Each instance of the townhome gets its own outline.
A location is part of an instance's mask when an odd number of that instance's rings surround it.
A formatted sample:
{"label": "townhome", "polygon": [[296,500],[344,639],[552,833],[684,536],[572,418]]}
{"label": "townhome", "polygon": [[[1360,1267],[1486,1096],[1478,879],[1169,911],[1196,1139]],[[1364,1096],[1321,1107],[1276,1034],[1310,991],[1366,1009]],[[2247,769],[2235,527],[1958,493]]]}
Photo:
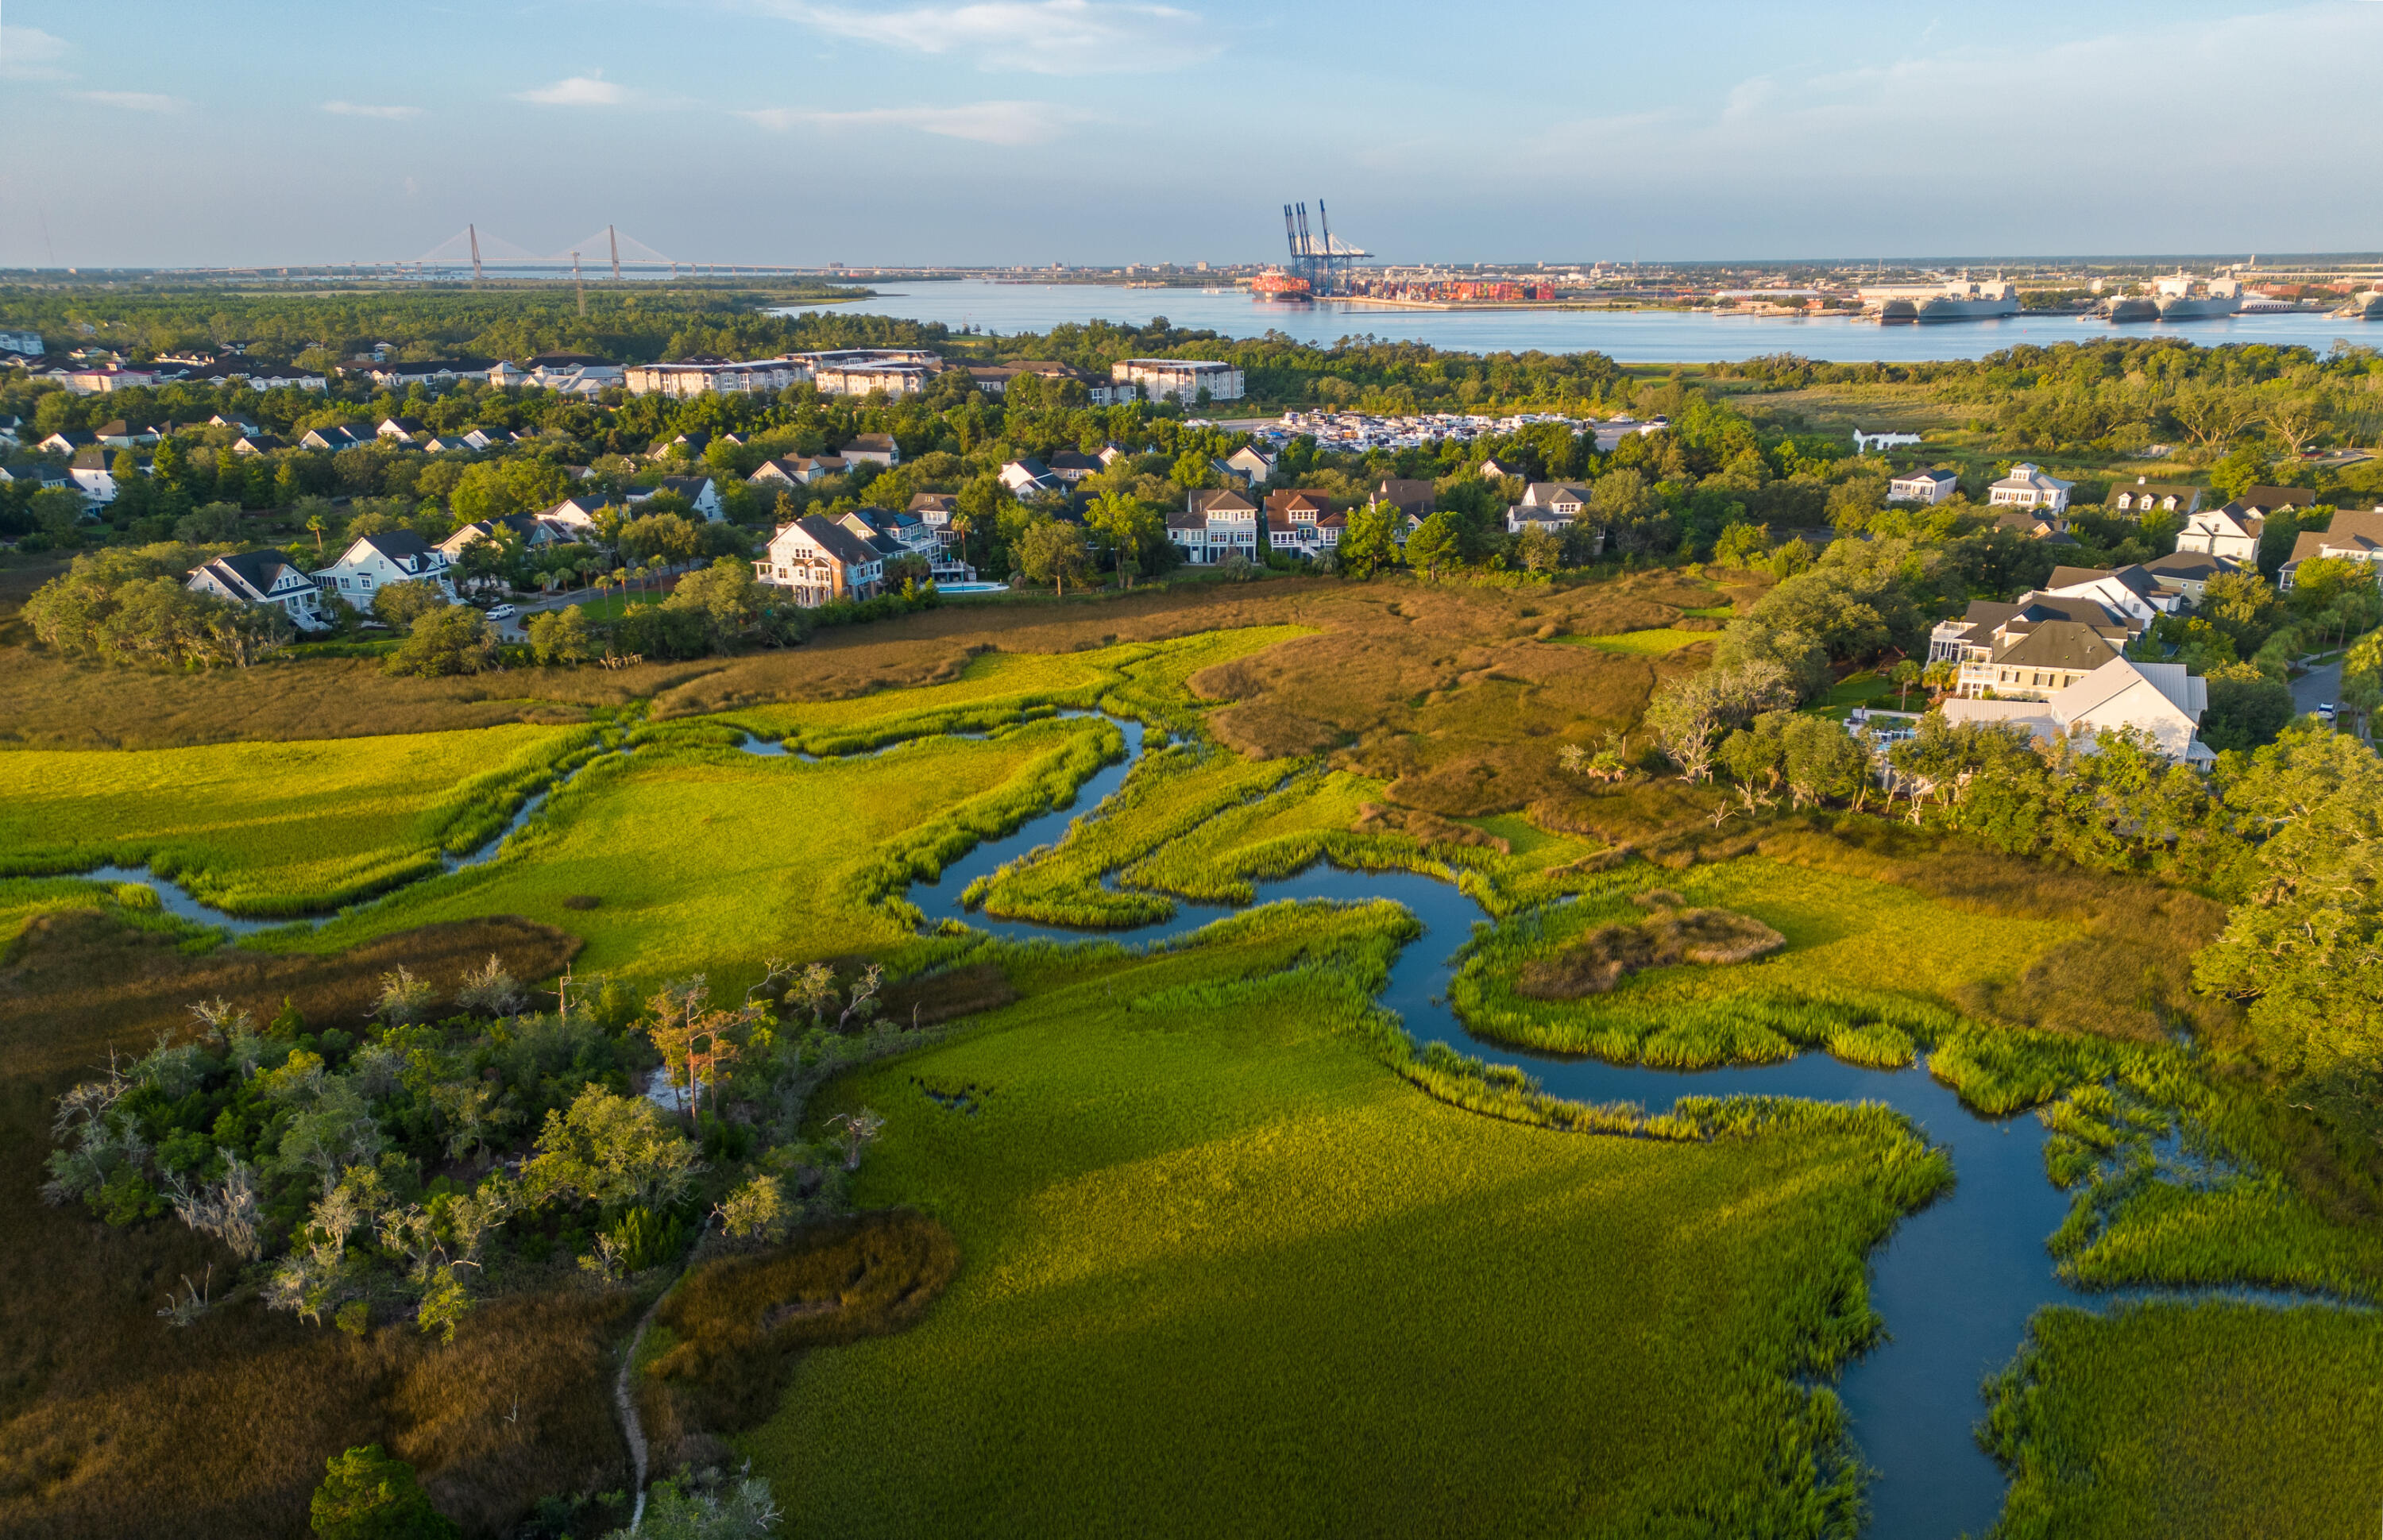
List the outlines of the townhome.
{"label": "townhome", "polygon": [[2291,555],[2279,573],[2278,589],[2288,591],[2294,587],[2299,569],[2303,561],[2318,559],[2356,561],[2373,566],[2383,583],[2383,505],[2377,505],[2371,512],[2345,510],[2334,513],[2328,531],[2303,531],[2297,536]]}
{"label": "townhome", "polygon": [[1229,363],[1184,359],[1139,359],[1117,362],[1111,367],[1111,382],[1133,387],[1143,398],[1154,401],[1174,400],[1186,405],[1196,404],[1204,390],[1210,401],[1239,400],[1245,394],[1243,371]]}
{"label": "townhome", "polygon": [[1073,487],[1089,476],[1105,468],[1103,462],[1098,457],[1075,450],[1057,450],[1048,457],[1047,463],[1051,474],[1068,487]]}
{"label": "townhome", "polygon": [[569,532],[572,539],[590,542],[600,539],[598,527],[600,523],[627,513],[627,506],[623,499],[607,494],[586,493],[565,499],[537,515],[539,519]]}
{"label": "townhome", "polygon": [[408,416],[384,418],[377,425],[376,432],[377,437],[402,445],[413,445],[428,433],[421,419]]}
{"label": "townhome", "polygon": [[1308,558],[1337,548],[1346,528],[1346,516],[1332,511],[1326,493],[1311,489],[1291,489],[1266,494],[1264,505],[1268,548]]}
{"label": "townhome", "polygon": [[1988,486],[1990,506],[2045,510],[2056,511],[2066,511],[2074,484],[2046,475],[2033,463],[2020,462],[2012,467],[2010,474]]}
{"label": "townhome", "polygon": [[2064,687],[2048,692],[2042,699],[1953,699],[1938,708],[1949,722],[2001,722],[2025,726],[2037,742],[2067,741],[2090,752],[2095,734],[2104,730],[2130,730],[2147,734],[2156,751],[2174,761],[2207,767],[2216,756],[2197,739],[2197,726],[2207,707],[2207,684],[2181,664],[2139,662],[2116,656]]}
{"label": "townhome", "polygon": [[358,609],[368,608],[375,593],[396,582],[434,581],[451,601],[455,597],[448,555],[410,530],[389,530],[356,537],[335,561],[313,573],[315,583],[326,591],[337,592]]}
{"label": "townhome", "polygon": [[270,605],[282,610],[301,631],[315,631],[327,625],[320,610],[320,590],[315,579],[274,550],[256,550],[221,555],[189,572],[186,588],[248,605]]}
{"label": "townhome", "polygon": [[2181,483],[2153,483],[2146,477],[2139,475],[2135,484],[2116,486],[2108,496],[2108,506],[2118,511],[2141,515],[2149,512],[2173,513],[2189,518],[2199,510],[2204,489],[2195,485]]}
{"label": "townhome", "polygon": [[2212,510],[2195,510],[2186,513],[2183,529],[2177,540],[2178,552],[2194,552],[2235,565],[2255,565],[2260,541],[2265,529],[2265,517],[2238,500]]}
{"label": "townhome", "polygon": [[300,447],[319,451],[331,452],[371,445],[377,440],[377,435],[373,431],[355,425],[338,425],[308,430],[299,440]]}
{"label": "townhome", "polygon": [[857,601],[874,597],[883,588],[883,555],[870,540],[822,516],[810,515],[779,527],[761,558],[754,562],[757,582],[787,591],[796,604],[809,609],[838,601]]}
{"label": "townhome", "polygon": [[1949,469],[1931,468],[1911,471],[1890,478],[1887,501],[1913,503],[1932,506],[1948,500],[1959,491],[1957,474]]}
{"label": "townhome", "polygon": [[681,399],[710,394],[773,394],[811,378],[810,370],[801,363],[784,359],[738,362],[704,357],[674,362],[633,365],[624,370],[621,383],[631,395],[661,394]]}
{"label": "townhome", "polygon": [[1258,560],[1259,509],[1245,497],[1230,490],[1200,490],[1190,493],[1184,511],[1167,515],[1168,538],[1184,550],[1188,563],[1217,564],[1235,552],[1252,562]]}
{"label": "townhome", "polygon": [[669,492],[685,499],[698,514],[709,522],[721,522],[724,517],[724,508],[714,481],[709,476],[665,476],[653,487],[630,489],[625,499],[634,508],[648,502],[661,493]]}
{"label": "townhome", "polygon": [[893,400],[920,394],[933,382],[940,365],[897,358],[869,358],[814,365],[811,379],[824,394],[863,396],[878,392]]}

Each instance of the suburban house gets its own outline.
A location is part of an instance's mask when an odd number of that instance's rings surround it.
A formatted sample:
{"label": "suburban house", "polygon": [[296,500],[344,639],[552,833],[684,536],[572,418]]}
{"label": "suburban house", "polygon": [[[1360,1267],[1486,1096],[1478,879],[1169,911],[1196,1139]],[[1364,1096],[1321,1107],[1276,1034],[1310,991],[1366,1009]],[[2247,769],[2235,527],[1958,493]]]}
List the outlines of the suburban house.
{"label": "suburban house", "polygon": [[2266,519],[2287,511],[2306,510],[2314,505],[2315,492],[2309,488],[2275,487],[2263,485],[2254,485],[2245,488],[2230,506],[2238,506],[2256,517]]}
{"label": "suburban house", "polygon": [[2196,738],[2198,724],[2208,702],[2205,680],[2190,674],[2183,664],[2139,662],[2116,656],[2077,680],[2038,700],[1962,698],[1945,701],[1939,708],[1948,722],[1996,721],[2023,724],[2038,741],[2081,740],[2086,748],[2099,731],[2132,729],[2147,733],[2158,751],[2171,759],[2199,765],[2213,763],[2216,756]]}
{"label": "suburban house", "polygon": [[2265,527],[2265,519],[2239,502],[2231,502],[2220,508],[2190,511],[2177,541],[2178,552],[2197,552],[2234,565],[2255,565],[2260,540]]}
{"label": "suburban house", "polygon": [[572,526],[534,514],[515,513],[490,520],[476,521],[464,524],[438,543],[436,548],[452,563],[460,562],[464,548],[481,539],[497,539],[509,533],[526,550],[576,542],[579,532]]}
{"label": "suburban house", "polygon": [[1219,463],[1224,473],[1253,483],[1271,478],[1279,457],[1269,453],[1253,444],[1245,444],[1222,460]]}
{"label": "suburban house", "polygon": [[1098,457],[1075,450],[1057,450],[1049,456],[1047,462],[1050,473],[1071,488],[1089,476],[1105,468]]}
{"label": "suburban house", "polygon": [[537,515],[538,519],[570,532],[571,539],[595,540],[598,520],[609,511],[621,511],[626,508],[622,499],[605,494],[581,494],[564,499]]}
{"label": "suburban house", "polygon": [[1945,469],[1914,470],[1894,477],[1888,483],[1888,502],[1914,502],[1932,506],[1947,500],[1958,491],[1958,477],[1955,472]]}
{"label": "suburban house", "polygon": [[764,461],[746,478],[749,485],[759,486],[772,485],[786,487],[807,485],[821,475],[814,461],[797,457],[773,457]]}
{"label": "suburban house", "polygon": [[1589,502],[1589,492],[1578,484],[1543,482],[1528,484],[1520,503],[1509,508],[1505,520],[1508,534],[1519,534],[1534,526],[1559,535],[1571,527],[1582,514]]}
{"label": "suburban house", "polygon": [[1974,697],[1988,696],[2042,700],[2050,693],[2065,688],[2122,654],[2123,644],[2114,645],[2099,627],[2075,621],[2051,619],[2013,635],[1983,662],[1965,660],[1960,667],[1957,695]]}
{"label": "suburban house", "polygon": [[1216,564],[1237,551],[1245,561],[1258,561],[1257,533],[1260,510],[1244,496],[1231,490],[1195,490],[1189,495],[1186,511],[1167,516],[1169,539],[1184,550],[1191,564]]}
{"label": "suburban house", "polygon": [[153,428],[130,426],[124,419],[117,419],[102,425],[93,432],[97,444],[112,449],[126,449],[155,444],[160,435]]}
{"label": "suburban house", "polygon": [[1002,465],[998,473],[1001,485],[1015,497],[1023,499],[1064,493],[1065,484],[1040,460],[1030,456],[1011,461]]}
{"label": "suburban house", "polygon": [[1531,467],[1516,457],[1509,456],[1502,459],[1494,457],[1485,460],[1479,468],[1479,473],[1484,478],[1500,479],[1510,477],[1528,479]]}
{"label": "suburban house", "polygon": [[2028,538],[2054,541],[2072,545],[2078,544],[2068,533],[2068,522],[2065,516],[2056,513],[2048,517],[2023,509],[2006,509],[1997,516],[1996,528],[2019,534]]}
{"label": "suburban house", "polygon": [[2014,465],[2009,474],[1989,486],[1990,506],[2045,510],[2055,511],[2066,511],[2073,484],[2046,475],[2033,463],[2020,462]]}
{"label": "suburban house", "polygon": [[2202,552],[2181,549],[2144,564],[2144,569],[2164,588],[2174,589],[2187,603],[2198,607],[2208,580],[2223,573],[2235,570],[2236,563]]}
{"label": "suburban house", "polygon": [[649,461],[659,461],[680,455],[691,460],[701,459],[711,440],[711,436],[706,431],[698,429],[681,433],[666,440],[657,440],[645,453],[644,458]]}
{"label": "suburban house", "polygon": [[429,454],[476,452],[476,448],[466,436],[450,433],[422,439],[415,446]]}
{"label": "suburban house", "polygon": [[298,441],[301,448],[329,452],[369,445],[377,441],[377,435],[373,431],[351,425],[338,425],[308,430]]}
{"label": "suburban house", "polygon": [[62,430],[52,434],[38,442],[34,447],[38,452],[61,454],[71,457],[83,450],[96,446],[98,442],[97,437],[92,433],[77,430],[71,431]]}
{"label": "suburban house", "polygon": [[2057,598],[2031,593],[2012,603],[1972,599],[1962,616],[1940,622],[1932,632],[1928,661],[1985,665],[1994,656],[2043,624],[2062,622],[2084,624],[2118,650],[2141,634],[2143,624],[2115,614],[2090,598]]}
{"label": "suburban house", "polygon": [[278,436],[260,433],[245,434],[232,444],[231,449],[236,455],[248,456],[263,454],[288,448],[288,442]]}
{"label": "suburban house", "polygon": [[2147,477],[2140,476],[2133,486],[2121,485],[2114,487],[2108,497],[2108,506],[2118,511],[2141,514],[2153,511],[2170,512],[2190,516],[2199,509],[2204,489],[2192,484],[2150,482]]}
{"label": "suburban house", "polygon": [[899,463],[901,458],[898,446],[889,433],[862,433],[846,441],[839,451],[848,465],[866,461],[888,469]]}
{"label": "suburban house", "polygon": [[724,517],[724,510],[715,482],[710,476],[665,476],[654,487],[631,489],[625,497],[632,509],[650,501],[662,492],[670,492],[685,499],[697,514],[710,522],[721,522]]}
{"label": "suburban house", "polygon": [[[1385,478],[1369,496],[1369,504],[1388,504],[1407,514],[1411,522],[1420,521],[1435,511],[1437,497],[1434,484],[1427,480],[1401,478]],[[1525,500],[1530,499],[1526,490]]]}
{"label": "suburban house", "polygon": [[2303,561],[2315,559],[2354,560],[2376,567],[2379,582],[2383,582],[2383,505],[2377,505],[2372,512],[2345,510],[2334,513],[2327,532],[2304,531],[2297,536],[2291,555],[2279,573],[2278,589],[2289,591],[2294,586],[2298,568]]}
{"label": "suburban house", "polygon": [[797,604],[808,609],[837,601],[856,601],[874,597],[883,585],[883,553],[870,540],[836,522],[810,514],[777,529],[762,558],[754,562],[757,582],[788,590]]}
{"label": "suburban house", "polygon": [[1265,498],[1264,510],[1269,548],[1312,558],[1323,550],[1337,548],[1346,526],[1346,516],[1331,511],[1326,493],[1313,490],[1296,489],[1270,493]]}
{"label": "suburban house", "polygon": [[973,571],[961,558],[964,542],[963,531],[954,523],[957,511],[958,496],[947,493],[914,493],[906,511],[916,515],[935,538],[938,549],[933,561],[938,582],[945,580],[941,575],[946,567],[969,573],[957,581],[974,581]]}
{"label": "suburban house", "polygon": [[865,507],[846,513],[837,521],[851,532],[867,536],[884,557],[916,556],[928,563],[930,579],[939,582],[974,582],[974,569],[959,558],[956,545],[947,546],[943,537],[943,526],[930,524],[920,512],[908,510],[898,511]]}
{"label": "suburban house", "polygon": [[1140,359],[1117,362],[1111,368],[1111,382],[1133,387],[1143,398],[1155,401],[1172,400],[1187,405],[1195,404],[1204,390],[1210,400],[1241,400],[1244,394],[1243,371],[1226,362],[1183,359]]}
{"label": "suburban house", "polygon": [[2177,595],[2163,592],[2157,581],[2141,565],[2131,565],[2114,570],[2056,567],[2040,592],[2059,598],[2092,598],[2115,614],[2130,617],[2147,623],[2162,613],[2173,613],[2179,607]]}
{"label": "suburban house", "polygon": [[390,417],[382,419],[376,429],[377,437],[392,440],[401,445],[412,445],[426,434],[426,425],[419,419],[412,417]]}
{"label": "suburban house", "polygon": [[290,561],[278,550],[256,550],[221,555],[191,571],[185,587],[241,603],[278,606],[300,630],[318,630],[326,624],[319,609],[320,589],[314,578]]}
{"label": "suburban house", "polygon": [[78,450],[68,473],[87,501],[95,506],[107,504],[115,500],[118,488],[112,468],[112,456],[106,450],[95,446]]}
{"label": "suburban house", "polygon": [[368,608],[376,591],[397,582],[435,581],[451,601],[456,597],[448,572],[451,562],[446,553],[409,530],[389,530],[356,537],[331,565],[315,571],[312,577],[322,589],[338,592],[358,609]]}

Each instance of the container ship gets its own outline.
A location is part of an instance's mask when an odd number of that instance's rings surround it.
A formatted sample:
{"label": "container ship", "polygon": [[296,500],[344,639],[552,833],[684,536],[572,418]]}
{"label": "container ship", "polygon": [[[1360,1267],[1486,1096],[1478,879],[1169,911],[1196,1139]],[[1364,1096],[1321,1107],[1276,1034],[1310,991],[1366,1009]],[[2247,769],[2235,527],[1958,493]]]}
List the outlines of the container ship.
{"label": "container ship", "polygon": [[1275,270],[1262,274],[1250,283],[1251,293],[1258,299],[1280,302],[1303,303],[1313,302],[1312,285],[1307,278]]}

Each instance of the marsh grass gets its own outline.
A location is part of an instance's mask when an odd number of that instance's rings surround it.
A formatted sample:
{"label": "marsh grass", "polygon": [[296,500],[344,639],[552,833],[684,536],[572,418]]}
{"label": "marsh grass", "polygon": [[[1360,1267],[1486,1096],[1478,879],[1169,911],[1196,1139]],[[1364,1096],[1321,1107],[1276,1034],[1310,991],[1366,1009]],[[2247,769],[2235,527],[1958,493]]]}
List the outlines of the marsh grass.
{"label": "marsh grass", "polygon": [[1995,1540],[2112,1540],[2155,1534],[2177,1540],[2229,1540],[2247,1534],[2315,1537],[2372,1534],[2377,1522],[2376,1451],[2383,1443],[2383,1316],[2316,1306],[2279,1310],[2229,1302],[2152,1302],[2095,1313],[2066,1308],[2038,1312],[2021,1356],[1985,1386],[1992,1406],[1980,1438],[2008,1472],[2011,1483]]}
{"label": "marsh grass", "polygon": [[803,1351],[905,1330],[920,1320],[959,1269],[960,1254],[948,1229],[920,1214],[900,1210],[858,1215],[807,1227],[781,1245],[753,1254],[719,1256],[692,1268],[661,1303],[656,1319],[669,1344],[645,1362],[640,1398],[658,1465],[666,1468],[713,1452],[705,1441],[744,1431],[771,1416]]}
{"label": "marsh grass", "polygon": [[[189,929],[155,913],[111,905],[93,883],[20,880],[0,882],[0,922],[13,938],[0,964],[0,1229],[10,1240],[0,1251],[0,1532],[14,1537],[281,1537],[301,1532],[327,1457],[355,1445],[379,1441],[420,1470],[437,1503],[474,1535],[503,1533],[544,1494],[599,1491],[622,1485],[627,1464],[609,1408],[607,1353],[632,1305],[627,1296],[559,1292],[497,1295],[464,1320],[451,1349],[410,1329],[380,1329],[359,1339],[270,1312],[240,1287],[236,1259],[167,1218],[109,1229],[80,1207],[50,1208],[36,1198],[55,1096],[105,1066],[110,1048],[141,1053],[162,1032],[186,1033],[190,1001],[220,995],[265,1022],[288,1001],[315,1027],[363,1019],[385,972],[401,962],[443,983],[496,954],[523,979],[552,975],[578,945],[570,936],[514,919],[484,919],[384,938],[346,955],[268,956],[213,944],[188,950]],[[184,1330],[156,1316],[164,1293],[213,1266],[215,1309]]]}
{"label": "marsh grass", "polygon": [[1748,962],[1785,946],[1785,937],[1759,920],[1726,909],[1677,907],[1677,894],[1671,894],[1673,904],[1661,906],[1651,918],[1636,922],[1610,922],[1574,942],[1551,957],[1535,958],[1524,964],[1516,976],[1515,992],[1534,999],[1564,1000],[1610,992],[1627,975],[1649,968],[1680,965],[1725,966]]}
{"label": "marsh grass", "polygon": [[327,911],[438,870],[441,854],[467,852],[492,837],[525,800],[596,752],[605,729],[593,725],[577,728],[499,727],[466,733],[120,752],[27,751],[0,756],[0,874],[71,873],[102,865],[143,865],[227,912],[254,918]]}
{"label": "marsh grass", "polygon": [[[810,1351],[770,1423],[738,1441],[790,1506],[790,1532],[1246,1534],[1257,1514],[1268,1534],[1529,1530],[1550,1518],[1588,1532],[1849,1534],[1858,1526],[1860,1472],[1836,1398],[1809,1384],[1875,1335],[1862,1257],[1901,1213],[1942,1186],[1944,1161],[1891,1112],[1747,1103],[1704,1112],[1694,1138],[1554,1135],[1547,1120],[1478,1116],[1382,1071],[1382,1042],[1413,1043],[1370,1000],[1413,918],[1379,904],[1267,906],[1152,950],[988,946],[1026,998],[900,1062],[864,1069],[825,1088],[813,1117],[867,1103],[890,1120],[858,1179],[859,1202],[916,1205],[947,1224],[967,1261],[941,1300],[908,1332]],[[972,1112],[952,1111],[929,1090],[979,1087]],[[1720,1206],[1728,1226],[1677,1223]]]}

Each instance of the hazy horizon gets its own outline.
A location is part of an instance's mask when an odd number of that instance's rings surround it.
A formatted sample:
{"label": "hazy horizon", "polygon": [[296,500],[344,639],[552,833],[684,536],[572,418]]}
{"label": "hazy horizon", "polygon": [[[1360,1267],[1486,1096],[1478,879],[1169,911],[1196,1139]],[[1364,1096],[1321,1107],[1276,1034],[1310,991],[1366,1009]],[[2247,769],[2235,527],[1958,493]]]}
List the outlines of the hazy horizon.
{"label": "hazy horizon", "polygon": [[149,0],[105,7],[18,0],[0,13],[0,77],[15,153],[0,182],[0,267],[143,267],[414,261],[466,225],[542,254],[611,224],[663,255],[696,264],[1027,265],[1266,262],[1280,252],[1282,203],[1329,203],[1335,232],[1394,262],[1998,262],[2369,256],[2382,232],[2359,178],[2383,142],[2362,92],[2383,52],[2383,3],[2352,0],[2258,10],[2197,0],[2080,8],[2022,0],[1981,16],[1845,0],[1789,14],[1750,6],[1708,7],[1693,30],[1654,12],[1522,3],[1474,13],[1328,0],[1292,16],[1242,0],[1179,5],[1044,0],[868,7],[796,0],[559,0],[389,13],[253,0],[195,15]]}

